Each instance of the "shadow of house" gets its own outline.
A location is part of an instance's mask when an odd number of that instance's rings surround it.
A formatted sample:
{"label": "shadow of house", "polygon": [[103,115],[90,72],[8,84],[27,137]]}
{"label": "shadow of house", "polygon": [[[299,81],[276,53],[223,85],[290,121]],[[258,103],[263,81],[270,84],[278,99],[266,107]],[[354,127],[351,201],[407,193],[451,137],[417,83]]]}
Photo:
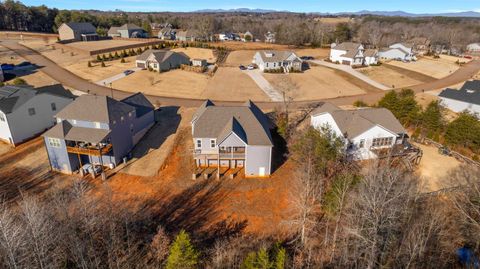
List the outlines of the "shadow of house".
{"label": "shadow of house", "polygon": [[133,158],[140,158],[146,155],[150,150],[155,149],[159,149],[168,137],[173,134],[176,133],[181,120],[181,116],[178,112],[179,108],[178,106],[167,106],[155,111],[155,118],[156,122],[154,126],[149,130],[139,143],[136,145],[131,154]]}
{"label": "shadow of house", "polygon": [[37,73],[43,66],[34,65],[30,65],[18,69],[10,70],[4,70],[4,81],[6,82],[12,80],[17,77],[21,77]]}

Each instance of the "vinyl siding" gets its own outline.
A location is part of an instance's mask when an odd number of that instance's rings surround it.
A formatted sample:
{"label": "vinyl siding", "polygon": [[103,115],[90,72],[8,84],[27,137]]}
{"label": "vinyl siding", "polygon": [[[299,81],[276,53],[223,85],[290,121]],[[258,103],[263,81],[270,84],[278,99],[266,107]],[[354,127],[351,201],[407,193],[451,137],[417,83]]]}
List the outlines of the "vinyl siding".
{"label": "vinyl siding", "polygon": [[465,110],[467,110],[473,113],[479,113],[480,115],[480,105],[478,105],[470,103],[460,101],[442,97],[440,97],[442,105],[455,112],[461,112]]}
{"label": "vinyl siding", "polygon": [[259,172],[262,167],[265,169],[265,176],[269,176],[271,173],[271,154],[272,146],[247,146],[246,151],[246,157],[245,176],[259,176]]}

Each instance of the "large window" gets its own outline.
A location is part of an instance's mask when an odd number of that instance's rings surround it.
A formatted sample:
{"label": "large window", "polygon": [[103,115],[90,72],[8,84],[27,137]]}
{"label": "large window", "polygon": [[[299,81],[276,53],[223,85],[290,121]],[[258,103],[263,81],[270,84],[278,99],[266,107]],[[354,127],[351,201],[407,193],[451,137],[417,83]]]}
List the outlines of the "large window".
{"label": "large window", "polygon": [[48,138],[48,142],[51,147],[54,147],[59,148],[61,146],[60,141],[60,139],[54,138]]}
{"label": "large window", "polygon": [[216,146],[216,140],[215,139],[211,139],[210,142],[210,146],[211,148],[215,148]]}
{"label": "large window", "polygon": [[36,108],[29,108],[28,111],[29,115],[32,116],[36,114],[35,109]]}
{"label": "large window", "polygon": [[393,141],[393,137],[385,137],[383,138],[374,138],[372,143],[372,147],[377,147],[388,146],[392,145]]}

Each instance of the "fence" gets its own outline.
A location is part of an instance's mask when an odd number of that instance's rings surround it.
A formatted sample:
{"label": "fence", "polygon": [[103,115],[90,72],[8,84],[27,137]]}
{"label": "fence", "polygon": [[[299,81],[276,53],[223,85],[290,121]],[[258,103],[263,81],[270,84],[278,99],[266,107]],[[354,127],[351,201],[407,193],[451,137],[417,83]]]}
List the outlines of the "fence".
{"label": "fence", "polygon": [[[480,163],[473,160],[455,151],[451,150],[450,151],[451,155],[457,159],[466,163],[475,165],[480,167]],[[419,141],[418,142],[422,143],[426,142],[426,144],[432,144],[438,148],[440,148],[445,147],[445,146],[428,138],[424,138],[423,141],[425,142]]]}

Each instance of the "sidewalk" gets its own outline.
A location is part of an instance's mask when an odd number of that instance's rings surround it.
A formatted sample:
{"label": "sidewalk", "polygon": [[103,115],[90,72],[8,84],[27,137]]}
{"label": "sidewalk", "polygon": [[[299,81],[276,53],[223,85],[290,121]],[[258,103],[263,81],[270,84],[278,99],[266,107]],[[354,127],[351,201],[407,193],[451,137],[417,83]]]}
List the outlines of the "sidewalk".
{"label": "sidewalk", "polygon": [[283,98],[281,94],[276,90],[274,88],[263,76],[261,71],[257,69],[253,70],[245,70],[241,72],[243,72],[252,78],[254,82],[258,85],[260,89],[264,91],[267,96],[273,101],[280,102],[278,101],[283,101]]}

